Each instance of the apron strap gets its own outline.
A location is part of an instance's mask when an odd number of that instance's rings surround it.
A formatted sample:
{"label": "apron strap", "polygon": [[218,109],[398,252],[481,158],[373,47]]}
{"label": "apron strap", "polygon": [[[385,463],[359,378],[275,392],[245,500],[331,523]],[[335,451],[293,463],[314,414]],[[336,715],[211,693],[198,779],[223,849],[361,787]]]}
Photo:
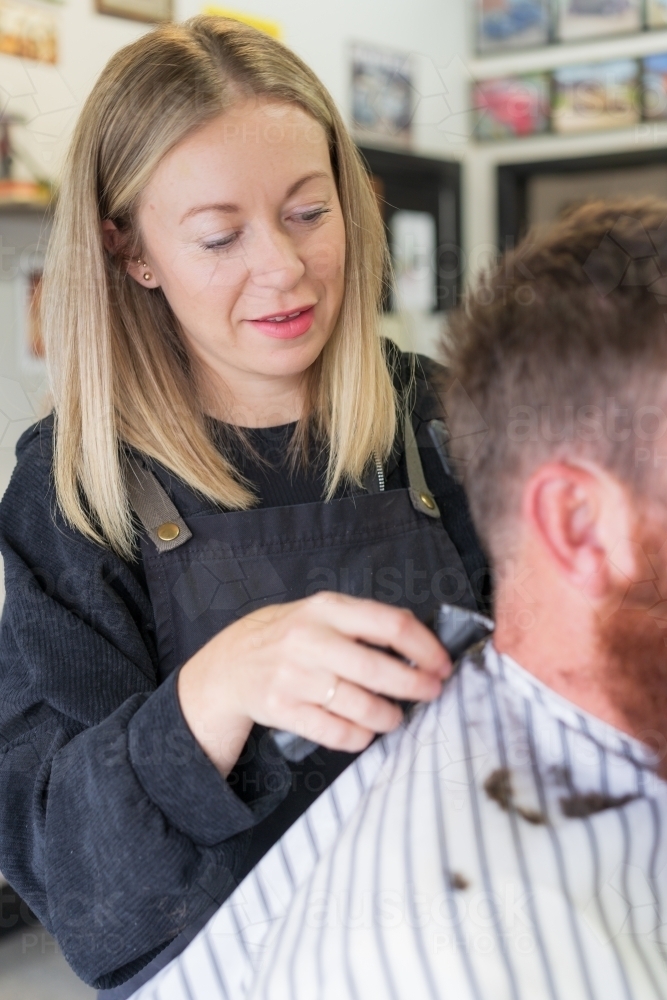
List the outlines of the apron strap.
{"label": "apron strap", "polygon": [[192,537],[192,533],[156,477],[134,457],[129,457],[127,464],[126,485],[131,505],[146,532],[160,553],[169,551],[182,545]]}
{"label": "apron strap", "polygon": [[404,441],[409,488],[409,493],[414,510],[433,518],[440,518],[440,512],[437,504],[427,484],[424,474],[409,407],[406,405],[404,416]]}
{"label": "apron strap", "polygon": [[[427,484],[412,422],[410,409],[406,402],[404,414],[403,434],[409,487],[409,494],[413,507],[419,512],[433,518],[440,518],[440,512],[434,497]],[[363,487],[366,492],[374,494],[384,491],[385,487],[385,480],[382,465],[378,457],[374,456],[375,468],[371,469],[363,480]]]}
{"label": "apron strap", "polygon": [[[160,552],[167,552],[180,546],[191,538],[192,534],[165,490],[154,475],[134,457],[130,456],[127,461],[126,485],[131,505],[146,532]],[[410,499],[415,510],[432,518],[440,518],[440,511],[426,481],[409,408],[405,407],[403,431]],[[373,494],[385,491],[384,475],[381,463],[376,457],[374,467],[366,477],[363,484],[366,491]]]}

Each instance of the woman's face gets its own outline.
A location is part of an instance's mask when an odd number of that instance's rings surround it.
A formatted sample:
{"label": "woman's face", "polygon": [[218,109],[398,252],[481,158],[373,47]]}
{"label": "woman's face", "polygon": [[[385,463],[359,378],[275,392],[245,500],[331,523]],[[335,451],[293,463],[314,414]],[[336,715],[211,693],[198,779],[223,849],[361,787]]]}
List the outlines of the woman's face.
{"label": "woman's face", "polygon": [[345,228],[323,128],[297,106],[254,99],[239,104],[180,143],[163,159],[142,195],[138,218],[146,267],[131,266],[131,274],[143,287],[161,287],[182,328],[191,352],[233,391],[245,382],[289,381],[295,384],[318,356],[334,330],[344,289]]}

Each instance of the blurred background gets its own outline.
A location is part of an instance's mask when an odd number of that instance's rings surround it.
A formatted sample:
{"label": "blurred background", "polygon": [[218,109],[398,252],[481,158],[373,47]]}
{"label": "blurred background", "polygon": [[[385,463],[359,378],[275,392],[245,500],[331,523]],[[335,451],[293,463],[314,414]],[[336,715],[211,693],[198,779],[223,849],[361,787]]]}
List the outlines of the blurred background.
{"label": "blurred background", "polygon": [[[161,20],[182,20],[203,11],[238,17],[285,41],[317,72],[339,105],[365,158],[385,220],[397,281],[396,294],[385,301],[384,331],[404,348],[438,357],[447,336],[447,315],[469,280],[534,224],[547,224],[573,206],[594,197],[642,194],[667,195],[667,0],[379,0],[234,0],[230,10],[195,0],[0,0],[0,495],[12,474],[16,439],[46,410],[47,388],[36,303],[60,167],[79,109],[109,56]],[[0,1000],[93,997],[93,992],[76,981],[53,942],[0,875]]]}

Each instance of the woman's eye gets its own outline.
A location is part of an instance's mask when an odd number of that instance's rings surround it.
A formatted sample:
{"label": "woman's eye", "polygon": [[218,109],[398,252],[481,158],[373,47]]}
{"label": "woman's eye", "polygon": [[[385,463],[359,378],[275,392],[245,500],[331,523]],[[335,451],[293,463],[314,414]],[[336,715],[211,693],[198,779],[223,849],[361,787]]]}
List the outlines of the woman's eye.
{"label": "woman's eye", "polygon": [[295,218],[303,222],[309,223],[317,221],[323,216],[331,211],[331,209],[322,207],[322,208],[313,209],[308,211],[296,214]]}
{"label": "woman's eye", "polygon": [[239,234],[233,233],[225,237],[222,237],[210,242],[204,242],[202,245],[205,250],[223,249],[231,246],[236,240]]}

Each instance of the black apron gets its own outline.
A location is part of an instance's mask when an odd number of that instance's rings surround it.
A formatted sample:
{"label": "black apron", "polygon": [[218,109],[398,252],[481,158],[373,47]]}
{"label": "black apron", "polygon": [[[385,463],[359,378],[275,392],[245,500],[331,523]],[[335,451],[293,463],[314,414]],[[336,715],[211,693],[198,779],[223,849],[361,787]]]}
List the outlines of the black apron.
{"label": "black apron", "polygon": [[[429,621],[443,602],[475,610],[477,606],[463,563],[440,519],[437,504],[426,483],[410,416],[405,414],[404,441],[409,488],[385,491],[381,466],[366,478],[363,491],[332,501],[241,511],[203,513],[183,520],[157,479],[137,459],[131,459],[128,487],[131,503],[143,526],[141,549],[156,626],[160,681],[184,663],[223,628],[260,606],[297,600],[324,589],[369,598],[411,609],[421,621]],[[288,760],[293,781],[284,801],[254,828],[242,869],[235,873],[240,881],[279,837],[356,756],[317,747],[303,759]],[[127,997],[177,955],[218,907],[221,900],[177,938],[145,968],[122,987],[100,993],[109,1000]],[[268,731],[255,725],[252,735],[256,747]]]}

